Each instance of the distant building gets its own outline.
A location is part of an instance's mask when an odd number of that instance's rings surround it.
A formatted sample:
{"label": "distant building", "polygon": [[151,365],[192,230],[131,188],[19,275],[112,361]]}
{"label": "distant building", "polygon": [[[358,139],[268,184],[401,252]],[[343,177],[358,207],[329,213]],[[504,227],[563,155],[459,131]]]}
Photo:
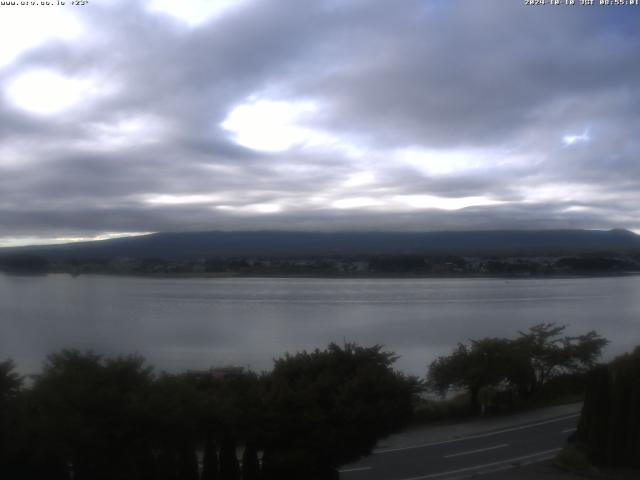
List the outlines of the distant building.
{"label": "distant building", "polygon": [[213,368],[209,370],[209,374],[215,379],[221,380],[230,377],[243,375],[245,372],[244,368],[240,366],[227,366],[223,367],[219,367]]}

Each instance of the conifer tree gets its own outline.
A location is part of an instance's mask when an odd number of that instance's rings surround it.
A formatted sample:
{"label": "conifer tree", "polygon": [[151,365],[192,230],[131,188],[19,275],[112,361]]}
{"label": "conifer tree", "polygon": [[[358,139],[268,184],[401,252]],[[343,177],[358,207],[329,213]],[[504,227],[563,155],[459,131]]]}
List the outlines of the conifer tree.
{"label": "conifer tree", "polygon": [[223,439],[220,451],[220,480],[240,480],[240,469],[238,460],[236,454],[236,446],[235,442],[231,436],[227,434]]}
{"label": "conifer tree", "polygon": [[179,474],[178,476],[180,480],[199,480],[199,476],[197,458],[194,447],[188,443],[186,443],[180,448],[179,457]]}
{"label": "conifer tree", "polygon": [[245,449],[243,454],[242,465],[242,480],[257,480],[260,478],[259,459],[258,461],[257,451],[255,447],[252,443],[248,443]]}
{"label": "conifer tree", "polygon": [[203,468],[201,478],[201,480],[219,480],[219,468],[217,448],[213,435],[208,434],[205,440],[205,443],[203,459]]}
{"label": "conifer tree", "polygon": [[627,354],[617,358],[611,364],[596,368],[590,375],[584,404],[577,432],[577,438],[592,463],[598,466],[623,467],[640,467],[640,346],[631,354]]}

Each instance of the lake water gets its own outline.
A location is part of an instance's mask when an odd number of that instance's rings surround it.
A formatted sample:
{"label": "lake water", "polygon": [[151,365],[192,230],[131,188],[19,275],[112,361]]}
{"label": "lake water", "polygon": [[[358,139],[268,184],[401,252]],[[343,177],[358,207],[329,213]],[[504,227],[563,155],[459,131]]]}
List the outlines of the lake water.
{"label": "lake water", "polygon": [[272,359],[288,352],[325,346],[330,342],[354,341],[362,345],[381,344],[401,355],[396,366],[409,373],[423,375],[428,364],[438,355],[447,353],[460,341],[487,336],[510,336],[537,323],[552,321],[568,325],[569,333],[583,333],[594,329],[612,341],[606,352],[607,359],[640,344],[640,276],[592,278],[518,279],[262,279],[247,278],[225,279],[190,279],[52,275],[37,277],[0,275],[0,358],[13,357],[23,372],[37,372],[47,353],[65,347],[89,349],[108,354],[140,352],[159,369],[176,370],[235,364],[258,370],[271,368]]}

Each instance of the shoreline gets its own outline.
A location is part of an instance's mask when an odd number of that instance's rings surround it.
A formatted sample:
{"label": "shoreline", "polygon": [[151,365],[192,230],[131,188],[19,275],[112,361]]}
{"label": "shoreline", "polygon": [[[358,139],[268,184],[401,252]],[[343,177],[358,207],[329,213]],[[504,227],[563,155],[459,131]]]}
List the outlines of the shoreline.
{"label": "shoreline", "polygon": [[51,275],[67,275],[72,277],[93,276],[107,276],[156,279],[316,279],[339,280],[408,280],[431,279],[486,279],[509,280],[544,279],[566,279],[628,277],[640,275],[638,271],[622,272],[557,273],[539,274],[494,274],[474,273],[422,274],[346,274],[278,273],[268,274],[221,272],[195,273],[191,272],[181,273],[147,273],[125,272],[66,272],[62,271],[44,272],[12,272],[0,271],[4,276],[29,277],[41,277]]}

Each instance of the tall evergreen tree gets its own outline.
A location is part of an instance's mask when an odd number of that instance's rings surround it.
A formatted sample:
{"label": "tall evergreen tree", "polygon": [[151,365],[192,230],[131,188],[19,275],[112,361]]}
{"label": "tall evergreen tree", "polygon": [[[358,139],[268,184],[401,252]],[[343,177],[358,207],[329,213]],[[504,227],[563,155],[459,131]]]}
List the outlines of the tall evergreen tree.
{"label": "tall evergreen tree", "polygon": [[175,452],[171,447],[165,447],[161,451],[157,461],[158,471],[158,480],[181,480],[178,476],[178,464]]}
{"label": "tall evergreen tree", "polygon": [[189,442],[184,442],[179,450],[178,461],[178,476],[179,480],[199,480],[198,461],[194,446]]}
{"label": "tall evergreen tree", "polygon": [[220,480],[240,480],[240,468],[237,456],[236,455],[236,444],[233,438],[227,433],[223,438],[220,453]]}
{"label": "tall evergreen tree", "polygon": [[219,480],[219,466],[217,448],[214,438],[212,434],[206,435],[203,457],[203,468],[201,478],[201,480]]}
{"label": "tall evergreen tree", "polygon": [[242,480],[258,480],[260,477],[260,471],[259,462],[258,458],[257,451],[253,443],[249,442],[246,447],[243,453],[242,464]]}
{"label": "tall evergreen tree", "polygon": [[10,478],[20,468],[16,464],[22,445],[16,445],[19,436],[22,437],[18,431],[23,426],[19,423],[23,418],[20,409],[20,402],[18,397],[22,386],[22,379],[15,371],[15,365],[11,359],[0,363],[0,477],[5,478]]}
{"label": "tall evergreen tree", "polygon": [[590,375],[586,396],[576,436],[591,462],[599,466],[640,468],[640,346],[633,353],[620,356],[608,365],[596,368]]}

